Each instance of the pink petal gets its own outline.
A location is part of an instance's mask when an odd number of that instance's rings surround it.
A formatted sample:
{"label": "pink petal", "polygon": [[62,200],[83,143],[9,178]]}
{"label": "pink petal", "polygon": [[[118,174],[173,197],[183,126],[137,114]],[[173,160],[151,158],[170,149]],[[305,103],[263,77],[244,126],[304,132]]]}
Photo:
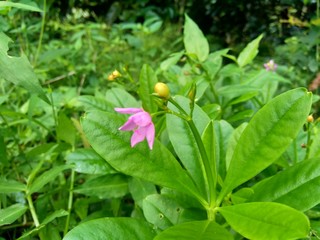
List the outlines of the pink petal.
{"label": "pink petal", "polygon": [[143,109],[139,108],[114,108],[114,110],[120,113],[125,114],[133,114],[141,112],[143,112]]}
{"label": "pink petal", "polygon": [[151,122],[152,124],[152,119],[149,113],[142,111],[144,112],[140,112],[133,115],[129,117],[129,120],[131,120],[137,125],[141,127],[144,127],[150,124]]}
{"label": "pink petal", "polygon": [[143,141],[146,135],[146,128],[140,128],[136,130],[135,130],[131,138],[131,147],[133,147],[138,143]]}
{"label": "pink petal", "polygon": [[122,126],[118,129],[124,131],[129,131],[134,130],[138,127],[136,123],[131,119],[129,118],[127,122]]}
{"label": "pink petal", "polygon": [[152,150],[154,142],[155,134],[155,128],[153,123],[152,123],[148,126],[147,127],[146,138],[150,149]]}

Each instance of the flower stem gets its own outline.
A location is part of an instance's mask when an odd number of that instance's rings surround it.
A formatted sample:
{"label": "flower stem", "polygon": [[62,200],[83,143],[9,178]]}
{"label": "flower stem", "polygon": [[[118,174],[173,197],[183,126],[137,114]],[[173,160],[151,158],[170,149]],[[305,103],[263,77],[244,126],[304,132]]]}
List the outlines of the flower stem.
{"label": "flower stem", "polygon": [[208,195],[208,200],[209,206],[213,206],[212,205],[215,201],[215,190],[213,173],[212,173],[210,164],[205,148],[200,135],[192,119],[189,119],[187,122],[194,136],[201,155],[202,163],[204,167],[208,185],[207,193]]}
{"label": "flower stem", "polygon": [[33,219],[35,225],[37,228],[40,224],[35,210],[33,203],[32,198],[30,194],[27,195],[28,206],[29,204],[29,209],[31,213],[31,215]]}
{"label": "flower stem", "polygon": [[70,219],[71,213],[73,202],[73,193],[74,183],[75,175],[75,171],[76,170],[72,169],[70,181],[69,197],[68,202],[68,213],[67,217],[64,231],[64,235],[66,235],[69,229]]}
{"label": "flower stem", "polygon": [[44,0],[43,3],[43,13],[42,17],[41,30],[40,32],[38,45],[35,57],[33,63],[34,67],[37,63],[37,61],[40,51],[41,51],[42,43],[43,36],[45,23],[46,13],[46,0]]}

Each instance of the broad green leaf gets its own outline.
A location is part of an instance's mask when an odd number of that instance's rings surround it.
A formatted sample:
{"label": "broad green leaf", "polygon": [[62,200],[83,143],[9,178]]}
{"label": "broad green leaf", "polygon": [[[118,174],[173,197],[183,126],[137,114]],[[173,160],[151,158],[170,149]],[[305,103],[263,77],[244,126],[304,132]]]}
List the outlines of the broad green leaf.
{"label": "broad green leaf", "polygon": [[154,87],[155,85],[158,81],[156,76],[153,70],[149,65],[145,64],[144,64],[141,70],[140,75],[139,82],[140,86],[138,91],[140,98],[142,102],[143,109],[151,113],[156,111],[157,109],[157,105],[152,94],[154,91]]}
{"label": "broad green leaf", "polygon": [[28,207],[22,204],[15,204],[3,209],[0,209],[0,226],[13,223],[15,221],[25,213],[28,208]]}
{"label": "broad green leaf", "polygon": [[239,55],[237,61],[238,65],[241,67],[243,67],[248,64],[251,63],[254,58],[255,58],[259,51],[258,50],[259,45],[261,38],[262,40],[263,35],[262,34],[248,44],[242,51]]}
{"label": "broad green leaf", "polygon": [[97,153],[103,157],[109,164],[117,170],[126,174],[143,179],[162,186],[165,186],[176,189],[180,191],[196,194],[195,186],[189,177],[172,154],[156,139],[154,145],[153,150],[149,149],[145,141],[132,148],[131,149],[130,142],[131,132],[127,132],[119,131],[118,129],[124,122],[122,116],[119,114],[95,111],[87,114],[82,120],[82,125],[85,133],[90,143]]}
{"label": "broad green leaf", "polygon": [[[184,120],[174,115],[169,114],[165,117],[167,117],[167,129],[170,141],[181,162],[188,171],[192,177],[197,186],[200,190],[205,197],[207,191],[205,171],[204,167],[202,164],[201,155],[194,135],[189,124]],[[197,106],[195,106],[193,116],[193,120],[196,126],[200,136],[210,120],[206,114]],[[189,99],[178,96],[175,99],[184,109],[188,114],[190,112],[189,103]],[[174,111],[179,111],[171,103],[167,106]]]}
{"label": "broad green leaf", "polygon": [[67,164],[74,165],[75,165],[74,169],[76,172],[90,174],[105,174],[116,173],[116,171],[98,154],[92,149],[78,149],[73,152],[70,153],[66,156]]}
{"label": "broad green leaf", "polygon": [[207,40],[202,32],[194,21],[186,15],[185,14],[184,35],[184,45],[187,53],[191,53],[196,55],[199,61],[204,62],[207,58],[209,54],[209,45]]}
{"label": "broad green leaf", "polygon": [[220,195],[220,200],[236,187],[250,179],[267,167],[279,158],[296,136],[303,125],[311,107],[312,95],[302,88],[298,88],[279,95],[258,111],[249,123],[241,135],[233,153],[228,171]]}
{"label": "broad green leaf", "polygon": [[128,184],[130,193],[132,196],[136,204],[142,208],[142,201],[149,195],[151,195],[157,193],[157,190],[154,184],[145,181],[138,178],[131,178]]}
{"label": "broad green leaf", "polygon": [[181,206],[174,201],[174,199],[169,198],[169,197],[158,194],[152,194],[154,195],[150,195],[143,200],[143,212],[145,217],[147,221],[151,223],[158,228],[162,230],[167,228],[178,223],[179,218],[181,214],[182,209],[183,210]]}
{"label": "broad green leaf", "polygon": [[234,230],[238,232],[245,237],[249,239],[270,240],[270,239],[277,240],[293,239],[304,238],[308,236],[310,226],[308,218],[302,213],[285,205],[277,203],[267,203],[263,202],[259,203],[254,202],[252,203],[245,203],[232,206],[222,207],[218,209],[218,210]]}
{"label": "broad green leaf", "polygon": [[231,233],[220,225],[213,221],[195,221],[191,222],[188,222],[173,226],[167,229],[156,236],[153,240],[176,240],[180,239],[187,240],[230,240],[234,239]]}
{"label": "broad green leaf", "polygon": [[10,193],[26,191],[26,185],[17,181],[13,180],[5,180],[1,179],[0,182],[0,193]]}
{"label": "broad green leaf", "polygon": [[228,147],[226,151],[226,168],[228,169],[230,164],[233,153],[238,142],[240,137],[241,137],[242,132],[243,132],[247,125],[247,123],[244,123],[242,124],[234,130],[228,142]]}
{"label": "broad green leaf", "polygon": [[100,198],[100,199],[115,198],[122,197],[128,193],[128,181],[127,177],[123,175],[118,174],[116,175],[108,175],[91,178],[74,190],[74,192],[87,195],[88,196],[96,196]]}
{"label": "broad green leaf", "polygon": [[319,187],[320,183],[320,168],[319,159],[309,159],[288,168],[274,176],[265,180],[253,187],[254,195],[248,200],[251,201],[258,202],[263,201],[278,202],[292,207],[300,211],[306,211],[320,203],[320,191]]}
{"label": "broad green leaf", "polygon": [[21,57],[17,57],[9,56],[7,52],[8,52],[9,48],[8,49],[8,44],[12,40],[4,34],[5,33],[0,32],[0,79],[4,79],[13,83],[14,84],[19,85],[23,87],[31,93],[38,95],[42,99],[48,103],[50,102],[40,85],[36,76],[27,58],[24,54],[21,54]]}
{"label": "broad green leaf", "polygon": [[163,230],[169,227],[183,222],[206,219],[206,214],[203,213],[202,209],[194,208],[187,208],[180,204],[173,195],[167,194],[154,194],[146,197],[143,201],[143,211],[144,215],[148,222],[152,223],[154,225],[158,228]]}
{"label": "broad green leaf", "polygon": [[46,171],[36,178],[28,187],[28,194],[31,194],[38,191],[45,185],[51,181],[52,181],[64,170],[72,168],[72,166],[70,165],[60,165],[62,166],[57,166],[47,171]]}
{"label": "broad green leaf", "polygon": [[106,100],[112,104],[113,104],[114,107],[124,108],[133,107],[140,107],[140,105],[135,98],[126,91],[124,89],[118,88],[113,88],[109,90],[108,90],[106,94]]}
{"label": "broad green leaf", "polygon": [[128,240],[128,238],[131,240],[152,240],[156,234],[152,228],[148,223],[144,221],[139,219],[129,218],[99,218],[101,219],[92,220],[81,224],[71,230],[62,240],[75,240],[86,239],[103,240],[107,239]]}
{"label": "broad green leaf", "polygon": [[17,3],[5,1],[0,1],[0,8],[7,7],[12,7],[24,10],[39,12],[44,12],[41,9],[35,6],[33,6],[21,3]]}
{"label": "broad green leaf", "polygon": [[257,93],[259,90],[259,88],[242,84],[233,84],[235,85],[230,85],[222,87],[217,90],[217,94],[224,97],[233,98],[237,97],[242,96],[249,93]]}

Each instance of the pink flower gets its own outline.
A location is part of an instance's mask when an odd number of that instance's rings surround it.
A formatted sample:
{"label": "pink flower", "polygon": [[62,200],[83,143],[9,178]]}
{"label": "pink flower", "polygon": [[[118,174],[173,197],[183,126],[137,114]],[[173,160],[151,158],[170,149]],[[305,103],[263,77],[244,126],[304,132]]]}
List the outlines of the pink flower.
{"label": "pink flower", "polygon": [[134,147],[137,143],[142,142],[146,138],[150,149],[152,150],[154,142],[155,134],[155,128],[151,117],[149,113],[145,111],[141,108],[115,108],[115,112],[116,111],[122,114],[133,114],[124,125],[119,128],[119,130],[126,131],[133,131],[133,134],[131,138],[131,147]]}
{"label": "pink flower", "polygon": [[274,60],[270,60],[270,61],[264,64],[265,69],[268,71],[275,71],[277,69],[278,65],[274,63]]}

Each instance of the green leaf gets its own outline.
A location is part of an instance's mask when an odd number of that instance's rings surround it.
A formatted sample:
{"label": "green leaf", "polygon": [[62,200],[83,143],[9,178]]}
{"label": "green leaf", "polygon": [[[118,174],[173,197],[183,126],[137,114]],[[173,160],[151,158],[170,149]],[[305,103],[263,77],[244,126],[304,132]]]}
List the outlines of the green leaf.
{"label": "green leaf", "polygon": [[113,110],[113,108],[112,104],[107,101],[107,100],[103,98],[99,98],[94,96],[90,96],[82,95],[84,96],[79,96],[78,99],[80,105],[84,106],[84,107],[86,111],[95,110],[109,111]]}
{"label": "green leaf", "polygon": [[25,213],[28,208],[28,207],[22,204],[15,204],[3,209],[0,209],[0,226],[13,223],[15,221]]}
{"label": "green leaf", "polygon": [[173,225],[177,224],[180,216],[181,215],[182,207],[178,204],[172,199],[166,196],[158,194],[154,194],[146,197],[143,201],[143,212],[145,217],[147,221],[151,223],[158,228],[163,230]]}
{"label": "green leaf", "polygon": [[69,232],[62,240],[75,240],[86,239],[103,240],[107,239],[128,240],[128,236],[132,240],[151,240],[155,237],[155,232],[149,224],[143,220],[131,218],[103,218],[99,219],[93,220],[80,224]]}
{"label": "green leaf", "polygon": [[241,67],[243,67],[248,64],[251,63],[254,58],[255,58],[259,51],[258,50],[259,45],[261,38],[262,40],[263,35],[262,34],[248,44],[242,51],[239,55],[237,61],[238,65]]}
{"label": "green leaf", "polygon": [[132,148],[130,145],[130,138],[132,133],[120,131],[118,129],[124,122],[120,114],[109,113],[103,112],[95,111],[87,114],[82,120],[83,129],[90,143],[97,153],[103,157],[109,164],[117,170],[128,175],[140,178],[162,186],[165,186],[189,193],[196,193],[195,187],[192,181],[172,154],[156,139],[154,145],[153,150],[149,149],[145,141]]}
{"label": "green leaf", "polygon": [[174,53],[170,55],[170,57],[163,61],[160,65],[160,69],[163,71],[167,71],[171,66],[176,64],[180,59],[183,56],[184,52],[185,51],[181,51],[181,52]]}
{"label": "green leaf", "polygon": [[217,151],[216,147],[217,143],[216,140],[216,136],[214,124],[214,121],[211,120],[204,131],[202,135],[202,141],[204,145],[207,155],[211,168],[213,178],[213,185],[216,186],[217,182],[218,173],[217,170],[217,155],[216,151]]}
{"label": "green leaf", "polygon": [[207,40],[202,32],[194,21],[185,14],[184,34],[184,38],[183,39],[185,48],[187,53],[196,54],[198,60],[202,62],[206,60],[209,54],[209,45]]}
{"label": "green leaf", "polygon": [[26,185],[14,180],[5,180],[1,179],[0,182],[0,193],[10,193],[26,191]]}
{"label": "green leaf", "polygon": [[154,91],[154,87],[155,85],[158,81],[156,76],[153,70],[149,65],[145,64],[144,64],[141,70],[140,75],[139,82],[140,86],[138,91],[144,110],[151,113],[156,111],[157,109],[157,105],[153,98],[152,94]]}
{"label": "green leaf", "polygon": [[116,173],[116,171],[98,154],[92,149],[78,149],[73,152],[70,153],[66,156],[67,164],[74,165],[75,165],[74,169],[76,172],[90,174],[107,174]]}
{"label": "green leaf", "polygon": [[137,178],[131,178],[129,181],[129,190],[131,195],[134,200],[135,204],[136,204],[142,208],[142,204],[143,200],[144,199],[149,195],[151,195],[157,193],[157,190],[154,184],[151,183]]}
{"label": "green leaf", "polygon": [[223,216],[234,230],[238,232],[245,237],[250,239],[269,240],[271,239],[278,240],[304,238],[308,236],[310,226],[308,218],[302,213],[290,207],[277,203],[257,203],[245,203],[232,206],[222,207],[217,210],[223,215]]}
{"label": "green leaf", "polygon": [[[207,195],[206,194],[206,187],[205,174],[204,176],[205,171],[204,166],[200,163],[202,163],[201,156],[195,137],[187,121],[180,118],[171,114],[166,115],[167,121],[167,129],[170,141],[174,148],[174,149],[183,165],[188,171],[192,177],[194,181],[198,187],[202,192],[203,196]],[[206,114],[196,105],[194,109],[193,120],[195,124],[200,135],[201,135],[210,120]],[[190,100],[180,96],[176,96],[175,100],[187,113],[190,112],[189,104]],[[171,103],[167,106],[174,111],[179,111]]]}
{"label": "green leaf", "polygon": [[226,154],[229,141],[234,129],[233,128],[228,122],[224,120],[219,120],[221,121],[215,121],[214,128],[215,126],[216,144],[216,148],[215,153],[216,151],[217,169],[219,174],[223,179],[226,174],[227,165],[226,158]]}
{"label": "green leaf", "polygon": [[4,34],[5,33],[0,32],[0,79],[4,79],[14,84],[19,85],[23,87],[31,93],[38,95],[42,99],[48,103],[50,103],[49,99],[48,99],[38,81],[37,77],[34,72],[27,58],[24,54],[21,54],[21,57],[14,57],[7,54],[8,49],[8,44],[12,40]]}
{"label": "green leaf", "polygon": [[319,187],[320,183],[320,167],[318,159],[309,159],[288,168],[274,176],[263,181],[257,184],[253,187],[254,195],[248,200],[257,202],[264,201],[269,201],[282,203],[301,211],[306,211],[320,203],[320,199],[319,197],[320,191]]}
{"label": "green leaf", "polygon": [[33,6],[21,3],[17,3],[5,1],[0,1],[0,8],[7,7],[12,7],[24,10],[39,12],[44,12],[41,9],[35,6]]}
{"label": "green leaf", "polygon": [[36,180],[29,185],[28,188],[28,194],[31,194],[38,191],[45,185],[51,181],[52,181],[64,170],[72,168],[72,166],[70,165],[60,165],[62,166],[57,166],[47,171],[46,171],[36,178]]}
{"label": "green leaf", "polygon": [[219,197],[222,198],[236,187],[250,179],[267,167],[280,157],[296,136],[305,122],[310,110],[312,98],[312,94],[302,88],[298,88],[279,95],[258,111],[249,123],[241,135],[233,153],[228,171]]}
{"label": "green leaf", "polygon": [[45,225],[51,222],[57,218],[63,217],[68,215],[68,212],[63,209],[59,209],[61,210],[56,210],[56,211],[50,214],[43,220],[41,224]]}
{"label": "green leaf", "polygon": [[213,53],[210,54],[206,60],[202,65],[203,69],[205,70],[207,74],[209,79],[207,80],[211,81],[214,80],[214,79],[216,75],[220,69],[222,65],[222,55],[226,54],[229,50],[230,49],[222,49],[224,50],[217,51]]}
{"label": "green leaf", "polygon": [[87,195],[88,196],[96,196],[100,198],[100,199],[115,198],[122,197],[128,193],[128,182],[127,177],[123,175],[118,174],[116,175],[108,175],[92,178],[87,181],[79,187],[74,190],[74,192]]}
{"label": "green leaf", "polygon": [[71,144],[69,145],[74,146],[76,137],[76,132],[74,124],[72,122],[64,113],[60,112],[58,118],[58,125],[56,129],[56,131],[58,139],[65,141],[65,142]]}
{"label": "green leaf", "polygon": [[114,107],[124,108],[133,107],[140,107],[140,105],[135,98],[126,91],[124,89],[118,88],[113,88],[109,90],[108,90],[106,94],[106,100],[112,104],[113,104]]}
{"label": "green leaf", "polygon": [[230,240],[234,239],[230,232],[229,232],[224,228],[215,222],[213,221],[194,221],[180,224],[169,228],[157,235],[153,240],[175,240],[179,239],[188,240]]}

